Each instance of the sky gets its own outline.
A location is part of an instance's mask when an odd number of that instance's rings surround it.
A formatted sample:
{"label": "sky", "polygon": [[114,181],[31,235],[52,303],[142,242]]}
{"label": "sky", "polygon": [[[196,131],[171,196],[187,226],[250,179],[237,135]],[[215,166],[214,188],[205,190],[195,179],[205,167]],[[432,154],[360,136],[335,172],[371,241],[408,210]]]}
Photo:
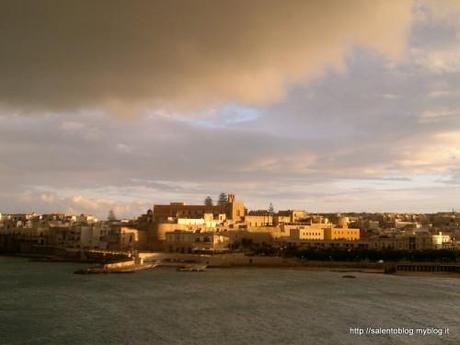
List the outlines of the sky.
{"label": "sky", "polygon": [[271,201],[276,209],[303,209],[313,212],[382,211],[431,212],[460,209],[460,0],[330,0],[314,1],[276,0],[112,1],[4,0],[0,2],[0,212],[51,212],[90,213],[104,219],[112,208],[118,217],[136,217],[156,203],[179,201],[201,204],[208,194],[216,200],[220,192],[233,193],[251,209],[267,209]]}

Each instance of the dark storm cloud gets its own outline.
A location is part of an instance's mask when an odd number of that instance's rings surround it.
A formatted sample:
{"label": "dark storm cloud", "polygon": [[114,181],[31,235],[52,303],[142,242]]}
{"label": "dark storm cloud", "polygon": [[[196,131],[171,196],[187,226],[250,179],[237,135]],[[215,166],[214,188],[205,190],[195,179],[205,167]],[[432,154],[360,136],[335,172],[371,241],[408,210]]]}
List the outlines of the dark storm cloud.
{"label": "dark storm cloud", "polygon": [[110,109],[120,114],[129,114],[148,106],[167,106],[181,109],[231,101],[258,104],[271,103],[284,95],[286,83],[308,79],[319,75],[327,68],[344,68],[343,60],[353,45],[362,45],[392,57],[400,57],[403,51],[411,16],[411,1],[361,0],[291,1],[265,0],[243,1],[239,0],[225,1],[200,0],[196,1],[131,1],[111,0],[83,1],[53,0],[27,1],[7,1],[0,2],[0,103],[28,111],[97,108]]}

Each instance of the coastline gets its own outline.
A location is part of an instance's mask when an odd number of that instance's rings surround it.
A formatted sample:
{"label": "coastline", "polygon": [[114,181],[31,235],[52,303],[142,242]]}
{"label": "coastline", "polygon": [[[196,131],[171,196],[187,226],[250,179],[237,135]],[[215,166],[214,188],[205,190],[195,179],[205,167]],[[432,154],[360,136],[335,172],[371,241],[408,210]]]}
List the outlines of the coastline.
{"label": "coastline", "polygon": [[[386,264],[395,264],[393,263],[351,262],[339,261],[310,261],[300,260],[296,258],[271,257],[267,256],[247,256],[240,253],[212,255],[186,254],[155,252],[144,252],[139,254],[145,262],[157,262],[159,267],[167,267],[176,268],[188,263],[199,263],[207,265],[208,268],[229,268],[233,269],[242,268],[250,268],[259,269],[268,268],[289,269],[309,271],[324,271],[340,273],[354,273],[385,274],[398,276],[429,277],[451,277],[460,278],[460,273],[454,272],[433,272],[399,271],[389,273],[385,271]],[[102,260],[93,258],[79,259],[72,257],[67,257],[33,254],[20,253],[20,254],[1,253],[0,257],[14,257],[28,259],[32,262],[64,262],[84,264],[92,264],[97,263],[102,264],[108,261],[106,257]],[[435,262],[426,262],[425,265],[436,265],[441,263]],[[409,264],[418,264],[416,263],[406,263]]]}

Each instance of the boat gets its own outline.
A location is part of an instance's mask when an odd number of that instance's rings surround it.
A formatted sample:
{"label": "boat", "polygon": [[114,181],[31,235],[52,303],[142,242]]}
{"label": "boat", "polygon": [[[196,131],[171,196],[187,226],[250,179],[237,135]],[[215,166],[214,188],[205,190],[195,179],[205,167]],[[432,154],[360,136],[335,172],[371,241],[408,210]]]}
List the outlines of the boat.
{"label": "boat", "polygon": [[206,270],[207,269],[207,265],[205,264],[193,264],[184,266],[178,268],[178,271],[185,272],[202,272]]}
{"label": "boat", "polygon": [[106,268],[102,266],[103,267],[91,267],[83,269],[78,270],[73,273],[78,274],[90,274],[113,273],[133,273],[137,271],[151,269],[153,269],[159,266],[158,264],[141,264],[139,265],[135,265],[127,266],[116,268]]}

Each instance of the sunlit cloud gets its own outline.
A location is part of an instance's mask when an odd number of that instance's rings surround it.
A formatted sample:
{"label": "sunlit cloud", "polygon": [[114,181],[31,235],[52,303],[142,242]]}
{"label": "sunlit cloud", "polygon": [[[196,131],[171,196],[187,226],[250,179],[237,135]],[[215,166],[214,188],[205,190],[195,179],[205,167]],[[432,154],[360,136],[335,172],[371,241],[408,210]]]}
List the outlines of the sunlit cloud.
{"label": "sunlit cloud", "polygon": [[49,0],[37,2],[3,2],[0,8],[0,20],[2,24],[2,43],[0,47],[0,101],[3,105],[31,112],[39,110],[54,111],[100,108],[119,115],[134,115],[153,108],[166,108],[184,111],[228,103],[259,105],[271,104],[285,97],[287,85],[317,78],[329,70],[346,70],[345,60],[354,46],[361,46],[375,51],[391,59],[399,59],[403,57],[411,21],[412,0],[390,1],[380,0],[372,1],[354,0],[345,2],[338,0],[316,1],[196,1],[190,4],[179,1],[157,2],[153,1],[113,2],[108,5],[102,1],[68,3],[64,6],[58,1]]}

